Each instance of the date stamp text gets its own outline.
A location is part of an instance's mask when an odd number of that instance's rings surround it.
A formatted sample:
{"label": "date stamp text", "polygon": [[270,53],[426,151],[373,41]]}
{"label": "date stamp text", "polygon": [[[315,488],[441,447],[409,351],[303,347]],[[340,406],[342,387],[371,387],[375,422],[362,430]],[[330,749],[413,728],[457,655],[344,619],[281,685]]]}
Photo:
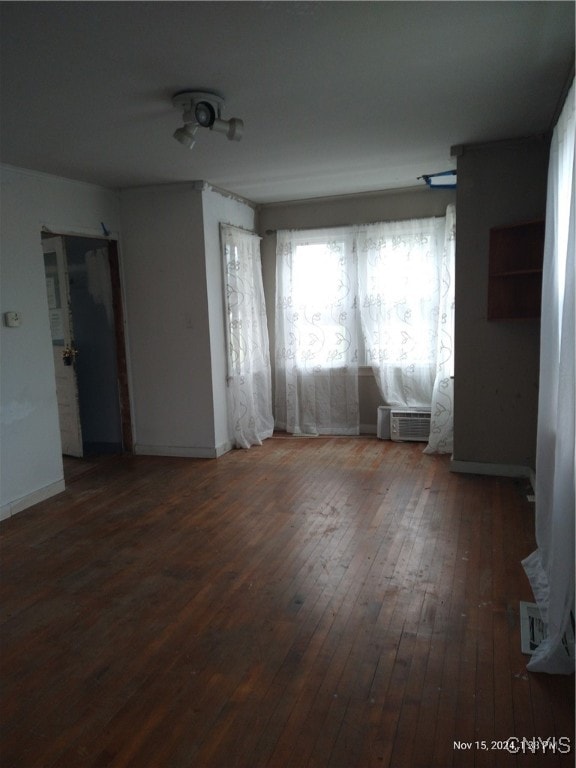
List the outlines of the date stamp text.
{"label": "date stamp text", "polygon": [[498,740],[453,741],[453,749],[463,751],[504,751],[514,754],[569,754],[572,749],[571,740],[567,737],[510,737],[506,739]]}

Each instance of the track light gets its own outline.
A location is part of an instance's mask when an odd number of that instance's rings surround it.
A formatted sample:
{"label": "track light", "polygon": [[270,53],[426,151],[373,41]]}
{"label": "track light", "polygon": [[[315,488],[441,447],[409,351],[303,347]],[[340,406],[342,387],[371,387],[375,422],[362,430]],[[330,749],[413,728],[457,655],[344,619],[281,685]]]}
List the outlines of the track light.
{"label": "track light", "polygon": [[174,132],[174,138],[184,145],[191,149],[195,143],[195,137],[198,127],[204,127],[226,135],[229,140],[240,141],[243,135],[244,122],[236,117],[225,121],[221,117],[221,112],[224,105],[224,98],[214,92],[184,91],[174,95],[172,99],[173,106],[182,109],[184,125]]}
{"label": "track light", "polygon": [[195,136],[198,128],[198,124],[188,123],[176,130],[173,135],[175,139],[185,146],[189,149],[193,148],[195,144]]}

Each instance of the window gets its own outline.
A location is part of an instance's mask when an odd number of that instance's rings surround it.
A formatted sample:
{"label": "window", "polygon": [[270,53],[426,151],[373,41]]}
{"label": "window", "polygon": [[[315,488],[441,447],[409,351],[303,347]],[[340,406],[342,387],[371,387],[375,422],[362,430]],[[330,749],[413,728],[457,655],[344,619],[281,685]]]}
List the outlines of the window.
{"label": "window", "polygon": [[441,281],[442,247],[443,226],[438,224],[438,219],[427,219],[418,222],[416,227],[410,227],[411,222],[372,226],[358,237],[360,268],[360,289],[363,331],[366,339],[366,360],[369,365],[423,366],[434,365]]}
{"label": "window", "polygon": [[292,297],[293,303],[292,328],[295,344],[295,360],[298,366],[317,369],[343,366],[348,362],[350,355],[356,356],[357,342],[357,320],[350,317],[350,298],[355,296],[355,285],[351,283],[347,261],[350,255],[346,251],[346,244],[342,239],[323,242],[297,244],[294,250],[292,262],[292,276],[293,282]]}
{"label": "window", "polygon": [[440,396],[445,422],[442,426],[443,453],[451,447],[453,314],[455,214],[454,206],[449,206],[445,217],[373,224],[357,227],[302,231],[277,232],[276,313],[276,423],[290,431],[352,434],[358,415],[358,365],[371,365],[384,402],[399,406],[429,406]]}
{"label": "window", "polygon": [[290,240],[279,240],[281,254],[277,262],[277,308],[276,315],[280,333],[277,332],[277,356],[302,370],[318,372],[322,370],[345,367],[358,361],[358,331],[360,327],[357,298],[357,274],[352,238],[344,230],[321,230],[312,232],[290,233]]}

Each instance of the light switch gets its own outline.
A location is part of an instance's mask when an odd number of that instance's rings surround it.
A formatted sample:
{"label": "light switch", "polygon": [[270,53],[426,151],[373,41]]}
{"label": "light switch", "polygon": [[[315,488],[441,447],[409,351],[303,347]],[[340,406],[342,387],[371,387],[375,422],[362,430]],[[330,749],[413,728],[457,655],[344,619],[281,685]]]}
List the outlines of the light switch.
{"label": "light switch", "polygon": [[20,327],[21,323],[21,313],[16,311],[9,311],[4,313],[4,318],[6,326],[11,328]]}

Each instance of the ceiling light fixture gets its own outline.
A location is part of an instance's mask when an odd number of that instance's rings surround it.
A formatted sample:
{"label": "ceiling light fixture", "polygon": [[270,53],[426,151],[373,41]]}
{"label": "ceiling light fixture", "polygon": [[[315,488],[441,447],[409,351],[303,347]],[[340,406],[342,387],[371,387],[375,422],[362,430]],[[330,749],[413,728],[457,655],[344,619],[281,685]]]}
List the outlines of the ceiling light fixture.
{"label": "ceiling light fixture", "polygon": [[174,138],[192,150],[195,143],[195,137],[198,127],[203,127],[225,134],[229,140],[239,141],[242,137],[244,124],[242,120],[235,118],[223,121],[221,114],[224,104],[224,98],[215,92],[199,91],[182,91],[172,97],[173,106],[182,110],[184,125],[175,131]]}

